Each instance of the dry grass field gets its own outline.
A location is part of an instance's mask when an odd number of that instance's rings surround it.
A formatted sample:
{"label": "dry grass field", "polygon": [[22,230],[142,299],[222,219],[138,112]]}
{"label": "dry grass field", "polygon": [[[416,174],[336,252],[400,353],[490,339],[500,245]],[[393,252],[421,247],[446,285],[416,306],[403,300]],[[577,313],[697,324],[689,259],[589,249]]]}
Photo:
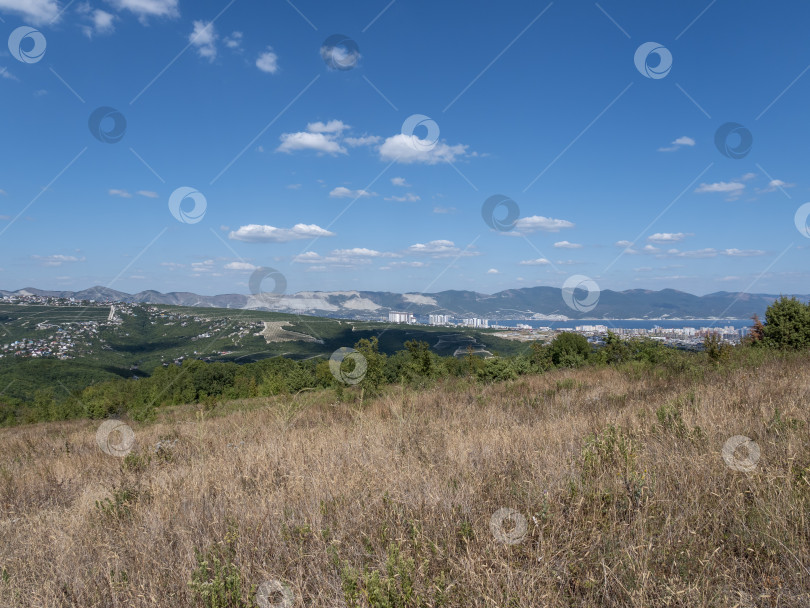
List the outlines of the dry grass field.
{"label": "dry grass field", "polygon": [[[373,401],[336,403],[330,391],[220,405],[209,411],[188,407],[165,409],[154,424],[131,424],[136,443],[126,457],[106,454],[97,443],[98,420],[50,423],[0,430],[0,607],[278,606],[447,607],[677,606],[690,607],[810,607],[810,379],[806,357],[772,358],[757,364],[683,375],[643,366],[556,371],[489,386],[450,379],[422,391],[394,386]],[[723,453],[723,445],[734,436],[748,436],[760,450],[741,448]]]}

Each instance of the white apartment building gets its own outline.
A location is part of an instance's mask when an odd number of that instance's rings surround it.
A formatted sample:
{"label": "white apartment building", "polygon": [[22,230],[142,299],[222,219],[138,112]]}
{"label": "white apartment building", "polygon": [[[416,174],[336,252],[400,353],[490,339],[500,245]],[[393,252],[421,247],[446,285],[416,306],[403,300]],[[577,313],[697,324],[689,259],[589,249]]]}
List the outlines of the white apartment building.
{"label": "white apartment building", "polygon": [[402,323],[411,324],[416,322],[415,318],[413,314],[408,312],[404,312],[390,311],[389,314],[388,321],[394,323]]}
{"label": "white apartment building", "polygon": [[449,325],[449,315],[438,315],[431,314],[429,317],[429,325]]}

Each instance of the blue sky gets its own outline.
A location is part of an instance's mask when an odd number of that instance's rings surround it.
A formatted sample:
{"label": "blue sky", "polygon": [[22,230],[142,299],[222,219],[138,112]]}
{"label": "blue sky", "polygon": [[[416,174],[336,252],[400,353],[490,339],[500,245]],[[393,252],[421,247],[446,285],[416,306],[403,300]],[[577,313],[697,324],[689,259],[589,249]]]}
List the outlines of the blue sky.
{"label": "blue sky", "polygon": [[[0,288],[77,289],[99,284],[130,292],[143,290],[245,293],[255,267],[275,267],[287,278],[287,291],[359,289],[410,292],[470,289],[486,292],[537,285],[561,286],[572,274],[591,277],[602,289],[673,288],[700,294],[716,291],[808,293],[808,238],[797,226],[797,213],[810,198],[806,165],[810,140],[810,48],[805,41],[810,8],[805,2],[616,2],[423,2],[390,0],[331,3],[302,0],[272,2],[156,0],[0,0],[1,34],[0,87],[4,143],[0,179]],[[517,210],[517,221],[494,230],[481,215],[485,201],[496,194],[512,200],[495,211]],[[727,123],[739,124],[723,141],[729,157],[715,144],[716,132]],[[754,143],[732,157],[747,130]]]}

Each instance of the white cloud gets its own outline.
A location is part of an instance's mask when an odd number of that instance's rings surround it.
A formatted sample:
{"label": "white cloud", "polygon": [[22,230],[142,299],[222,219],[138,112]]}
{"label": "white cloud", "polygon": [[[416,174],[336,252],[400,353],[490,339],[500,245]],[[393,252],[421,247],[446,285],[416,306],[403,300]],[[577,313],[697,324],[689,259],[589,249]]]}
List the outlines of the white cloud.
{"label": "white cloud", "polygon": [[114,20],[118,18],[110,13],[100,9],[93,10],[88,3],[78,6],[78,12],[86,16],[90,20],[90,25],[86,25],[82,26],[82,31],[88,38],[92,38],[93,34],[111,34],[114,30]]}
{"label": "white cloud", "polygon": [[138,15],[142,23],[147,16],[167,17],[175,17],[179,16],[179,11],[177,10],[178,0],[106,0],[118,10],[128,10]]}
{"label": "white cloud", "polygon": [[321,154],[324,153],[332,155],[341,154],[345,154],[348,152],[332,137],[323,133],[301,132],[282,134],[280,138],[282,143],[275,151],[289,153],[294,151],[305,150],[314,150]]}
{"label": "white cloud", "polygon": [[279,70],[277,53],[273,52],[272,47],[267,47],[267,50],[259,55],[255,64],[258,69],[266,73],[274,74]]}
{"label": "white cloud", "polygon": [[[521,218],[516,221],[514,225],[514,232],[521,235],[538,231],[557,232],[561,229],[569,228],[573,228],[574,224],[566,220],[557,219],[540,216],[531,216],[529,217]],[[505,232],[502,234],[510,234],[510,232]]]}
{"label": "white cloud", "polygon": [[131,198],[132,196],[128,191],[119,189],[110,189],[108,192],[109,195],[116,196],[123,198]]}
{"label": "white cloud", "polygon": [[0,65],[0,77],[11,80],[18,81],[19,79],[10,72],[4,67]]}
{"label": "white cloud", "polygon": [[690,146],[690,147],[695,145],[695,140],[690,137],[686,136],[681,136],[674,140],[668,147],[664,147],[658,148],[658,151],[667,152],[674,151],[679,149],[683,146]]}
{"label": "white cloud", "polygon": [[228,270],[249,271],[256,270],[258,267],[250,263],[246,262],[230,262],[223,267]]}
{"label": "white cloud", "polygon": [[364,248],[352,248],[350,249],[340,249],[334,250],[328,255],[324,256],[312,251],[308,251],[293,258],[293,263],[314,265],[309,269],[344,268],[354,268],[361,265],[367,265],[371,263],[373,259],[402,257],[398,254],[390,252],[382,252],[375,250]]}
{"label": "white cloud", "polygon": [[159,196],[157,192],[145,190],[140,190],[136,192],[136,194],[149,198],[158,198]]}
{"label": "white cloud", "polygon": [[21,15],[33,24],[37,25],[51,22],[59,15],[60,9],[56,0],[0,0],[0,10],[5,11],[9,11]]}
{"label": "white cloud", "polygon": [[382,252],[366,248],[353,248],[349,249],[338,249],[333,251],[331,255],[347,257],[402,257],[398,254],[390,252]]}
{"label": "white cloud", "polygon": [[229,48],[235,50],[241,49],[242,42],[243,38],[243,33],[239,31],[234,31],[228,36],[223,39],[224,44]]}
{"label": "white cloud", "polygon": [[437,206],[433,208],[433,213],[438,214],[449,214],[457,212],[456,208],[452,207],[445,207]]}
{"label": "white cloud", "polygon": [[60,266],[64,263],[79,262],[84,262],[86,258],[78,258],[74,256],[58,254],[54,255],[45,256],[33,255],[32,258],[41,261],[45,266],[54,267]]}
{"label": "white cloud", "polygon": [[634,244],[630,241],[626,240],[620,240],[614,244],[618,247],[629,247],[633,245]]}
{"label": "white cloud", "polygon": [[296,190],[300,189],[302,186],[303,185],[299,183],[295,183],[293,184],[288,184],[286,187],[287,189]]}
{"label": "white cloud", "polygon": [[766,252],[762,250],[744,250],[733,248],[725,249],[722,254],[733,257],[751,257],[756,256],[765,255]]}
{"label": "white cloud", "polygon": [[642,250],[646,253],[656,253],[660,251],[660,249],[649,244],[644,246]]}
{"label": "white cloud", "polygon": [[426,255],[436,258],[461,256],[460,257],[476,256],[481,254],[471,249],[463,250],[455,246],[454,241],[444,240],[435,240],[427,243],[417,243],[410,246],[406,251],[411,254]]}
{"label": "white cloud", "polygon": [[334,236],[334,233],[328,231],[314,224],[309,225],[303,224],[296,224],[293,228],[287,229],[264,225],[249,224],[241,227],[236,230],[229,233],[229,239],[247,242],[274,242],[281,243],[295,240],[319,237]]}
{"label": "white cloud", "polygon": [[699,193],[741,193],[745,186],[744,184],[737,182],[716,182],[710,184],[702,183],[696,188],[694,192]]}
{"label": "white cloud", "polygon": [[345,130],[351,128],[340,120],[333,119],[325,123],[321,121],[307,124],[307,131],[314,133],[327,133],[339,135]]}
{"label": "white cloud", "polygon": [[7,192],[5,190],[1,189],[0,190],[0,195],[5,196],[7,196]]}
{"label": "white cloud", "polygon": [[467,145],[459,144],[450,146],[442,142],[438,142],[434,144],[415,135],[406,135],[402,133],[386,138],[379,150],[381,161],[395,161],[407,164],[414,163],[435,164],[443,162],[453,163],[458,157],[466,155]]}
{"label": "white cloud", "polygon": [[386,197],[383,199],[387,201],[408,202],[415,202],[421,200],[421,197],[409,192],[402,196],[394,196]]}
{"label": "white cloud", "polygon": [[744,181],[748,181],[756,177],[757,175],[756,173],[748,172],[743,175],[740,179]]}
{"label": "white cloud", "polygon": [[379,136],[365,135],[361,137],[348,137],[343,140],[346,144],[352,147],[368,146],[377,144],[383,139]]}
{"label": "white cloud", "polygon": [[572,243],[566,240],[562,240],[564,241],[555,242],[553,246],[556,248],[577,249],[582,248],[581,244]]}
{"label": "white cloud", "polygon": [[193,30],[189,37],[189,42],[196,47],[197,51],[200,56],[213,62],[217,55],[216,42],[217,37],[214,27],[213,22],[207,22],[195,20],[193,23]]}
{"label": "white cloud", "polygon": [[351,190],[343,186],[339,186],[330,191],[329,196],[333,198],[359,198],[376,196],[376,193],[367,191],[363,189]]}
{"label": "white cloud", "polygon": [[552,263],[546,258],[538,258],[531,260],[524,260],[519,262],[520,265],[548,265]]}
{"label": "white cloud", "polygon": [[487,270],[486,274],[500,274],[500,273],[497,269],[493,268],[489,268],[491,269]]}
{"label": "white cloud", "polygon": [[408,187],[412,186],[410,184],[406,182],[405,178],[401,177],[394,177],[390,180],[393,185],[403,187]]}
{"label": "white cloud", "polygon": [[787,183],[778,179],[770,180],[767,188],[756,190],[760,193],[765,193],[772,192],[778,189],[790,188],[796,185],[793,183]]}
{"label": "white cloud", "polygon": [[[693,258],[712,258],[718,256],[718,251],[713,248],[706,248],[698,250],[686,251],[676,253],[676,255],[680,257]],[[672,253],[671,249],[668,253]]]}
{"label": "white cloud", "polygon": [[683,233],[655,233],[647,238],[648,241],[660,243],[665,243],[678,242],[689,236],[693,236],[691,234]]}

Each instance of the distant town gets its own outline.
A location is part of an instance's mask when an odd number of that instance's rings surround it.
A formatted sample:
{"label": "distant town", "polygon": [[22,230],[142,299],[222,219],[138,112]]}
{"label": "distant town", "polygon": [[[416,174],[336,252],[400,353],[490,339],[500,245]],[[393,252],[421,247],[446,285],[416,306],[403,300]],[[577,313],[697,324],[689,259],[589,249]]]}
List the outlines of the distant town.
{"label": "distant town", "polygon": [[[137,304],[44,296],[13,294],[0,298],[0,303],[22,305],[43,305],[59,307],[76,307],[108,308],[107,317],[99,319],[99,314],[85,320],[78,318],[67,321],[46,320],[36,324],[37,337],[23,338],[2,343],[2,334],[0,334],[0,356],[71,359],[89,353],[94,345],[104,349],[111,349],[100,333],[101,328],[121,325],[123,316],[132,314]],[[418,318],[412,313],[405,311],[390,311],[387,318],[379,318],[381,322],[439,327],[493,330],[498,337],[521,341],[548,340],[560,332],[574,332],[587,337],[593,344],[601,344],[609,331],[625,338],[646,337],[679,348],[699,349],[706,335],[716,334],[726,343],[737,344],[749,329],[730,326],[664,328],[655,326],[651,328],[614,328],[607,324],[575,325],[568,327],[534,327],[524,323],[508,326],[477,317],[459,318],[444,314],[433,314]],[[201,321],[202,317],[183,314],[173,314],[148,304],[148,311],[165,321],[170,320],[182,324]],[[238,338],[263,327],[262,323],[243,323],[244,327],[237,328],[232,337]],[[190,340],[210,337],[210,333],[204,333]],[[216,352],[215,355],[227,355],[227,352]],[[175,363],[183,362],[181,356]]]}

